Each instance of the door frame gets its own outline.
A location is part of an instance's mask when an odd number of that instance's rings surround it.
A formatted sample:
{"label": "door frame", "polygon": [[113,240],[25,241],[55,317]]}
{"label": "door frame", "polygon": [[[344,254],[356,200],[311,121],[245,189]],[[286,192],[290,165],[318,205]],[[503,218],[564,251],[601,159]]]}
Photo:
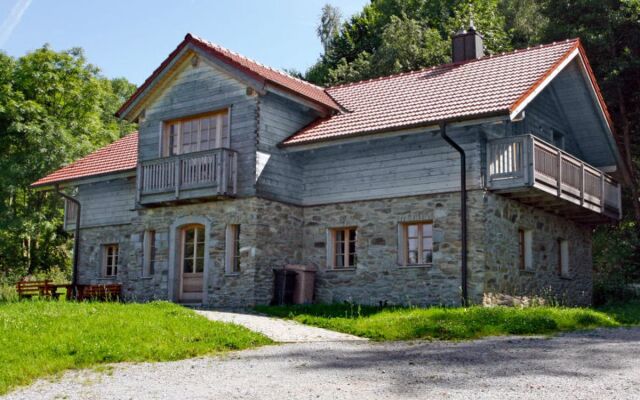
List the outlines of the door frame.
{"label": "door frame", "polygon": [[[206,240],[205,226],[201,224],[187,224],[189,225],[184,225],[179,228],[178,238],[179,242],[178,249],[178,260],[177,265],[179,273],[178,286],[178,301],[188,303],[192,299],[184,299],[184,252],[186,231],[191,228],[202,228]],[[202,293],[204,293],[206,287],[204,277],[204,267],[203,265],[202,280]],[[196,234],[194,237],[194,246],[197,246],[198,239]],[[203,246],[206,250],[206,243],[203,243]],[[204,258],[203,263],[204,265]]]}
{"label": "door frame", "polygon": [[204,261],[203,282],[202,303],[207,305],[208,297],[208,284],[212,261],[211,262],[210,251],[211,240],[210,240],[212,221],[208,218],[204,216],[186,216],[184,217],[178,217],[172,224],[169,231],[169,254],[168,277],[168,298],[170,301],[179,302],[181,295],[182,278],[181,261],[181,232],[184,227],[191,225],[200,225],[204,226]]}

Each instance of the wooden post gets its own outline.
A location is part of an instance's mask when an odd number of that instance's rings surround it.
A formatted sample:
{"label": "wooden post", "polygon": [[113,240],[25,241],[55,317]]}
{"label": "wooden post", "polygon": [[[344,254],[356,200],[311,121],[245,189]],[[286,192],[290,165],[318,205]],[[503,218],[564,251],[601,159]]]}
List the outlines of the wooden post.
{"label": "wooden post", "polygon": [[584,163],[582,161],[580,164],[580,204],[583,208],[584,204],[584,191],[585,181],[584,177],[585,177],[584,167]]}
{"label": "wooden post", "polygon": [[604,213],[605,207],[605,194],[604,196],[605,190],[605,180],[604,173],[600,172],[601,187],[600,200],[601,213]]}
{"label": "wooden post", "polygon": [[177,199],[179,198],[180,184],[181,165],[181,161],[180,157],[176,157],[174,169],[175,169],[175,179],[174,183],[175,189],[175,198]]}
{"label": "wooden post", "polygon": [[143,186],[143,170],[142,166],[140,162],[139,161],[137,165],[136,186],[136,203],[140,203],[141,197],[141,193]]}
{"label": "wooden post", "polygon": [[557,150],[557,166],[558,170],[557,177],[557,196],[560,197],[562,196],[562,152],[559,150]]}

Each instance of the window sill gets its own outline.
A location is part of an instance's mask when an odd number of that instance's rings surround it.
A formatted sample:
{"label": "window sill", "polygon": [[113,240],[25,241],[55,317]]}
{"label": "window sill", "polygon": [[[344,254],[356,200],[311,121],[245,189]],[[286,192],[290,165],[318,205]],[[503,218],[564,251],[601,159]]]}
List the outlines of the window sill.
{"label": "window sill", "polygon": [[429,263],[425,264],[421,264],[403,265],[398,265],[398,268],[401,269],[420,269],[429,268],[433,267],[433,263]]}
{"label": "window sill", "polygon": [[535,274],[535,270],[533,269],[521,269],[519,270],[521,275],[533,275]]}
{"label": "window sill", "polygon": [[239,272],[229,272],[224,274],[225,277],[237,277],[241,275],[241,273]]}
{"label": "window sill", "polygon": [[328,267],[324,270],[327,272],[352,272],[357,270],[358,269],[354,267],[352,268],[336,268]]}
{"label": "window sill", "polygon": [[100,277],[96,278],[96,280],[101,281],[115,281],[117,280],[117,276],[111,276],[107,277]]}
{"label": "window sill", "polygon": [[562,280],[572,281],[573,279],[572,277],[568,276],[560,276],[558,277]]}
{"label": "window sill", "polygon": [[139,279],[142,280],[149,280],[153,279],[153,276],[139,276]]}

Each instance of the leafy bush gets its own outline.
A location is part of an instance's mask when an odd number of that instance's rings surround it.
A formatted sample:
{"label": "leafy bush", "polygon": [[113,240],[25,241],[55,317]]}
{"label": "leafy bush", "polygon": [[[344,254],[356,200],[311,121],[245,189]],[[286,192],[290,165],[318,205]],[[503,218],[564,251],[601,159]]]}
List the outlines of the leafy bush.
{"label": "leafy bush", "polygon": [[595,272],[594,279],[594,304],[600,305],[612,302],[621,302],[633,300],[637,295],[635,291],[630,288],[630,284],[640,282],[640,237],[639,228],[634,221],[624,221],[616,226],[603,226],[596,230],[593,240],[594,268]]}

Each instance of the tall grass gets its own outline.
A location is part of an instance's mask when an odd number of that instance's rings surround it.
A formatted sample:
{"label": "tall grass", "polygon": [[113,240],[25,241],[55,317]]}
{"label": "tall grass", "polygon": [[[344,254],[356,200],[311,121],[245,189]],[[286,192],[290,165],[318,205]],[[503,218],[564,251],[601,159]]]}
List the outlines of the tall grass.
{"label": "tall grass", "polygon": [[390,340],[429,339],[460,340],[478,338],[488,336],[516,334],[521,335],[535,335],[600,327],[617,327],[621,323],[605,313],[589,309],[554,307],[532,307],[523,309],[507,307],[479,307],[457,308],[434,307],[426,308],[383,308],[341,304],[331,305],[256,307],[258,311],[277,316],[292,319],[302,323],[364,337],[379,341]]}
{"label": "tall grass", "polygon": [[17,290],[16,292],[15,286],[7,284],[7,283],[0,282],[0,303],[5,302],[13,302],[18,300]]}
{"label": "tall grass", "polygon": [[27,384],[37,378],[72,368],[83,368],[102,363],[129,361],[134,362],[176,360],[207,354],[248,348],[272,342],[268,338],[235,325],[210,321],[185,308],[166,302],[141,304],[41,301],[34,300],[0,304],[0,395],[15,386]]}

